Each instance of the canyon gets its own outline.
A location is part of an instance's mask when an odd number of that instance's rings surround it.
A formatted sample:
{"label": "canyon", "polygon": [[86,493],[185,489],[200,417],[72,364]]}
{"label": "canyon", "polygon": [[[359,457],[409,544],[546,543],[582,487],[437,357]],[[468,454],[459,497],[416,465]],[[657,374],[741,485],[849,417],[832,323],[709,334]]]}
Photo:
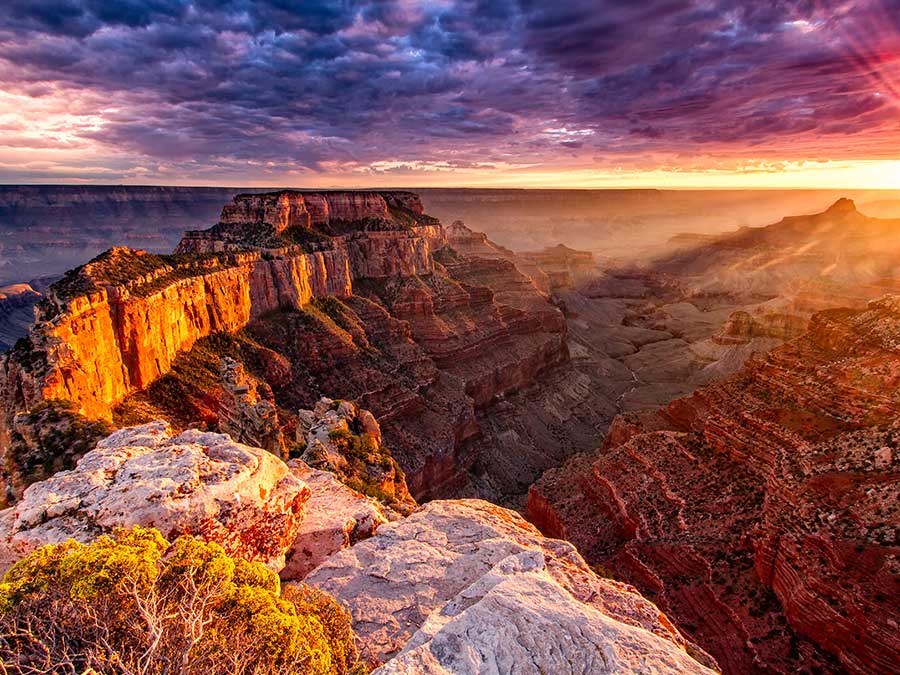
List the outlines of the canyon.
{"label": "canyon", "polygon": [[633,583],[674,617],[680,627],[711,652],[725,672],[893,672],[900,650],[897,627],[900,616],[900,544],[896,432],[900,303],[891,295],[860,310],[829,310],[814,315],[806,334],[764,355],[757,355],[737,374],[656,411],[617,417],[603,447],[544,475],[531,489],[526,513],[545,533],[572,541],[589,561],[607,566],[616,577]]}
{"label": "canyon", "polygon": [[288,586],[301,583],[335,594],[352,613],[364,660],[379,673],[505,672],[518,667],[526,651],[535,653],[534,671],[553,672],[567,664],[581,672],[608,673],[712,674],[713,660],[681,635],[665,615],[628,585],[598,577],[569,543],[547,539],[515,512],[478,500],[434,501],[404,519],[390,518],[375,502],[339,483],[331,473],[315,470],[300,462],[286,464],[266,450],[236,443],[228,435],[192,430],[176,435],[163,421],[120,430],[102,440],[71,469],[29,486],[19,504],[0,512],[0,569],[42,546],[71,539],[85,543],[123,527],[154,527],[172,538],[188,533],[219,545],[230,555],[267,564]]}
{"label": "canyon", "polygon": [[[202,533],[235,554],[280,568],[285,582],[311,578],[351,608],[372,664],[386,663],[379,672],[476,672],[486,658],[498,674],[523,657],[513,643],[522,635],[539,651],[574,637],[578,625],[591,624],[568,651],[540,663],[548,672],[576,661],[585,673],[602,667],[583,655],[599,650],[626,670],[648,652],[663,672],[784,673],[888,673],[897,657],[898,529],[895,432],[900,306],[895,298],[900,249],[892,243],[900,221],[873,219],[842,198],[822,212],[735,231],[682,233],[638,263],[558,244],[515,252],[457,219],[446,224],[428,214],[418,194],[404,191],[342,192],[277,191],[234,195],[208,230],[188,229],[169,255],[114,247],[39,291],[16,286],[1,299],[13,335],[25,308],[35,303],[35,326],[0,359],[0,446],[7,511],[0,512],[0,533],[10,562],[46,539],[96,536],[126,517],[114,509],[121,488],[92,498],[72,475],[132,476],[131,461],[153,475],[164,473],[153,453],[175,453],[192,489],[242,469],[208,469],[195,447],[218,462],[218,446],[262,448],[293,498],[271,484],[240,502],[248,511],[229,522],[224,489],[161,497],[189,510],[190,499],[217,503]],[[139,524],[172,523],[168,537],[187,525],[156,507]],[[237,466],[254,464],[255,453],[231,448],[227,455]],[[255,543],[261,519],[283,529],[265,534],[268,550]],[[670,645],[649,644],[619,624],[656,634]],[[639,644],[637,653],[606,651],[605,644]],[[503,506],[520,510],[542,531],[547,538]],[[128,461],[102,454],[125,447]],[[463,640],[469,650],[459,656],[449,647]],[[448,573],[442,580],[422,574],[432,568]]]}

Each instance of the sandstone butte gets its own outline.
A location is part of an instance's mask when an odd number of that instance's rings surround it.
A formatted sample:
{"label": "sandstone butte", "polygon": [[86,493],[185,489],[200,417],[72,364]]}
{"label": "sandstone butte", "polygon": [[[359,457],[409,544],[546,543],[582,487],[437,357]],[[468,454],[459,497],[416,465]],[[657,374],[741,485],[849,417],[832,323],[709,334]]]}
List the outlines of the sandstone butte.
{"label": "sandstone butte", "polygon": [[[246,440],[276,447],[282,442],[266,420],[276,408],[281,426],[293,426],[298,409],[310,409],[323,394],[356,402],[376,415],[388,446],[405,471],[409,492],[417,499],[457,493],[467,483],[467,471],[484,459],[480,447],[493,447],[477,415],[499,397],[533,383],[539,372],[568,360],[565,318],[539,286],[550,282],[533,263],[534,278],[519,271],[511,252],[499,252],[486,241],[465,256],[466,237],[479,238],[464,227],[449,234],[440,222],[424,214],[417,195],[403,192],[281,192],[238,196],[223,209],[220,222],[208,230],[187,232],[173,256],[156,256],[121,248],[108,251],[50,288],[36,310],[38,320],[32,332],[0,360],[0,465],[9,503],[17,499],[28,482],[70,466],[91,444],[83,441],[73,453],[72,436],[99,437],[105,429],[89,426],[103,421],[125,426],[164,417],[181,429],[197,426],[246,434]],[[176,402],[154,400],[144,392],[172,372],[179,358],[191,360],[206,338],[237,334],[249,350],[258,387],[243,381],[192,389],[182,381]],[[523,472],[512,455],[505,460],[511,482],[521,491],[549,464]],[[230,418],[241,408],[256,411],[241,421]],[[117,418],[123,406],[140,414]]]}
{"label": "sandstone butte", "polygon": [[682,637],[665,615],[628,585],[597,577],[569,543],[547,539],[517,514],[480,500],[435,501],[399,522],[389,523],[378,505],[339,483],[332,475],[295,462],[288,466],[268,451],[237,443],[225,435],[192,430],[176,435],[162,421],[114,432],[80,460],[76,468],[30,486],[16,506],[0,512],[0,566],[4,567],[42,545],[72,538],[86,542],[122,526],[158,527],[169,538],[188,532],[222,545],[231,555],[264,562],[289,582],[303,580],[335,594],[355,614],[354,626],[366,658],[374,665],[388,662],[377,672],[434,675],[449,673],[528,673],[711,674],[712,659]]}
{"label": "sandstone butte", "polygon": [[608,567],[616,577],[634,584],[676,621],[678,626],[713,655],[725,673],[853,673],[869,675],[896,673],[900,655],[900,432],[900,298],[888,296],[861,310],[829,310],[814,315],[806,334],[764,355],[757,355],[729,380],[707,386],[657,412],[627,414],[615,419],[604,447],[548,472],[530,491],[526,514],[546,535],[570,539],[590,562]]}

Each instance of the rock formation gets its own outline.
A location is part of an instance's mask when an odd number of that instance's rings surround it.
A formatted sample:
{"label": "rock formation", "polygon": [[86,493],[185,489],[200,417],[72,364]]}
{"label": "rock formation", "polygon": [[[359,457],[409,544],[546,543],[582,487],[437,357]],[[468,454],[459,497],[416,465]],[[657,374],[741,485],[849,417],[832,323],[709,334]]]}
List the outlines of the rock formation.
{"label": "rock formation", "polygon": [[248,376],[242,364],[228,357],[224,357],[220,364],[220,374],[224,392],[219,401],[218,420],[218,429],[239,442],[260,447],[280,457],[284,455],[286,449],[271,388],[268,384],[256,382]]}
{"label": "rock formation", "polygon": [[782,293],[789,284],[797,280],[823,278],[851,286],[893,276],[900,254],[896,233],[900,221],[869,217],[859,212],[852,200],[841,198],[825,211],[817,214],[785,217],[779,222],[763,227],[744,227],[736,231],[700,240],[654,262],[654,269],[690,279],[693,287],[709,292],[722,291],[771,297]]}
{"label": "rock formation", "polygon": [[174,436],[166,423],[158,422],[118,431],[98,443],[97,448],[83,456],[74,470],[59,472],[47,480],[31,485],[17,505],[0,513],[0,544],[5,549],[2,558],[7,564],[48,543],[58,543],[70,538],[87,542],[118,527],[156,527],[169,539],[186,532],[220,544],[231,555],[262,562],[277,571],[284,566],[285,552],[296,538],[303,516],[304,507],[311,490],[281,460],[261,449],[235,443],[226,435],[190,430]]}
{"label": "rock formation", "polygon": [[576,250],[561,244],[552,247],[548,247],[539,252],[528,252],[519,254],[520,258],[531,263],[541,270],[549,278],[551,290],[572,289],[595,276],[599,270],[593,254],[588,251],[582,251]]}
{"label": "rock formation", "polygon": [[296,437],[304,462],[317,469],[324,469],[340,477],[343,483],[370,495],[377,496],[384,503],[401,512],[408,512],[417,506],[409,492],[405,480],[405,475],[382,442],[381,429],[373,414],[367,410],[362,410],[350,401],[335,401],[323,396],[312,410],[300,410],[297,417]]}
{"label": "rock formation", "polygon": [[316,470],[296,459],[288,465],[268,451],[232,441],[227,435],[191,430],[175,435],[166,423],[159,421],[114,432],[81,458],[76,467],[30,486],[16,506],[0,511],[0,572],[38,547],[72,538],[86,543],[117,528],[137,525],[157,528],[170,539],[186,532],[220,544],[230,555],[263,562],[287,580],[299,580],[330,555],[374,534],[379,526],[397,515],[382,508],[378,502],[343,485],[329,472]]}
{"label": "rock formation", "polygon": [[293,544],[287,551],[285,567],[279,572],[283,580],[301,580],[331,555],[375,534],[380,526],[398,516],[374,499],[363,495],[349,488],[337,479],[335,475],[327,471],[316,470],[297,460],[292,460],[289,465],[293,474],[310,488],[311,495],[304,508],[304,517]]}
{"label": "rock formation", "polygon": [[[178,353],[167,374],[129,397],[112,411],[118,425],[163,417],[182,429],[201,421],[215,426],[217,410],[225,420],[231,416],[230,396],[220,392],[218,362],[224,356],[241,362],[250,381],[270,384],[283,433],[294,438],[299,424],[298,409],[311,410],[323,395],[352,402],[376,415],[387,446],[405,473],[409,491],[417,498],[452,495],[469,488],[473,470],[480,472],[496,456],[510,469],[496,481],[501,490],[523,493],[529,483],[555,461],[541,442],[523,463],[519,443],[511,438],[497,450],[504,435],[480,425],[498,402],[533,388],[537,375],[567,364],[566,325],[562,313],[510,259],[462,256],[447,246],[430,255],[430,272],[361,277],[353,282],[353,294],[312,298],[308,303],[260,315],[229,336],[219,333],[197,339],[192,349]],[[227,223],[202,236],[215,237],[227,250],[217,255],[241,255],[239,233],[263,231],[275,237],[271,224]],[[420,228],[413,222],[429,222],[410,197],[403,202],[389,200],[387,210],[403,227]],[[385,221],[374,216],[359,224],[362,240],[384,234]],[[592,414],[585,419],[588,448],[597,441],[596,420]],[[371,265],[398,267],[403,259],[373,254]],[[348,223],[329,220],[327,227],[343,232]],[[276,220],[295,216],[241,215]],[[590,389],[579,386],[580,398],[590,398]],[[297,226],[290,225],[278,236],[290,236]],[[566,426],[567,420],[553,420],[554,425]],[[226,428],[240,435],[239,425]]]}
{"label": "rock formation", "polygon": [[851,672],[865,674],[893,673],[900,654],[900,529],[900,479],[896,421],[900,407],[897,383],[900,366],[900,299],[888,297],[860,310],[830,310],[814,315],[807,334],[750,361],[738,375],[676,401],[659,412],[625,415],[615,420],[604,447],[547,473],[530,491],[527,514],[548,535],[569,538],[590,561],[603,564],[656,601],[685,632],[715,656],[725,673]]}
{"label": "rock formation", "polygon": [[659,610],[628,586],[596,576],[569,543],[546,539],[515,513],[479,500],[434,501],[404,520],[380,527],[377,535],[328,559],[308,576],[305,581],[331,593],[350,609],[366,658],[375,663],[387,661],[378,674],[509,673],[606,672],[709,673],[713,672],[688,654],[714,665],[703,653],[687,643]]}
{"label": "rock formation", "polygon": [[[208,231],[188,235],[176,256],[159,256],[121,248],[113,249],[71,273],[50,288],[38,307],[36,329],[0,361],[0,398],[4,412],[0,421],[0,447],[7,449],[13,416],[52,399],[71,401],[76,412],[90,419],[112,419],[112,408],[133,392],[142,391],[170,370],[175,359],[206,335],[240,330],[254,319],[273,311],[301,307],[315,297],[351,295],[354,279],[410,276],[432,272],[432,248],[441,246],[445,238],[438,222],[423,215],[419,200],[410,193],[279,193],[264,196],[242,195],[224,209],[221,223]],[[274,202],[273,212],[259,205]],[[339,230],[319,231],[323,224]]]}

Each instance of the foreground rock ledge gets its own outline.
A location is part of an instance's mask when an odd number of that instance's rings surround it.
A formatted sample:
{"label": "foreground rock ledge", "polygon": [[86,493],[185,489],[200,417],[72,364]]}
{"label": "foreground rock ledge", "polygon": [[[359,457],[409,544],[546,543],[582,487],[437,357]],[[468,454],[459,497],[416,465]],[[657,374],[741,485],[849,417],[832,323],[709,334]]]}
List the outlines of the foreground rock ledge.
{"label": "foreground rock ledge", "polygon": [[402,521],[382,526],[376,536],[332,556],[305,579],[333,595],[350,609],[365,657],[375,663],[386,663],[375,673],[416,675],[530,673],[714,673],[689,655],[688,650],[712,667],[712,659],[688,644],[656,606],[640,596],[632,587],[596,576],[569,543],[545,538],[516,513],[479,500],[433,501]]}
{"label": "foreground rock ledge", "polygon": [[264,563],[287,580],[298,580],[331,554],[373,534],[388,516],[378,503],[343,485],[331,474],[294,460],[289,466],[265,450],[235,442],[228,435],[189,430],[176,436],[165,422],[159,421],[114,432],[80,460],[75,470],[59,472],[48,480],[31,485],[18,505],[0,512],[0,572],[41,546],[73,539],[87,543],[118,528],[136,525],[158,528],[169,540],[186,532],[221,545],[230,555]]}
{"label": "foreground rock ledge", "polygon": [[3,568],[41,546],[71,539],[88,542],[119,527],[141,526],[158,528],[168,539],[187,532],[220,544],[231,555],[264,563],[275,571],[283,568],[285,552],[297,536],[311,490],[280,459],[261,449],[236,443],[228,435],[189,430],[174,437],[167,423],[159,421],[114,432],[80,460],[75,470],[59,472],[48,480],[29,486],[19,504],[0,513],[0,564]]}

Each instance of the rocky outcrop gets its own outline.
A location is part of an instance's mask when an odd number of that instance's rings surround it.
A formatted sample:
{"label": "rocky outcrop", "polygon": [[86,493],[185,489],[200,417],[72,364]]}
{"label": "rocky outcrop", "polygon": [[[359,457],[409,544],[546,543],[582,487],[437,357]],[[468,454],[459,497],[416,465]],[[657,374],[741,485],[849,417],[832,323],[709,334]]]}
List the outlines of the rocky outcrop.
{"label": "rocky outcrop", "polygon": [[347,487],[331,472],[316,470],[297,460],[292,460],[289,465],[293,474],[310,488],[311,495],[304,508],[304,517],[293,543],[287,552],[285,566],[280,572],[281,578],[286,581],[302,579],[331,555],[375,534],[380,526],[398,516],[375,500]]}
{"label": "rocky outcrop", "polygon": [[398,517],[375,500],[350,489],[329,472],[313,469],[298,459],[286,464],[268,451],[233,441],[227,435],[191,430],[175,435],[164,422],[159,421],[114,432],[78,461],[77,466],[29,487],[21,501],[0,513],[0,572],[38,547],[72,538],[86,543],[117,528],[137,525],[157,528],[169,539],[186,532],[220,544],[232,555],[265,563],[285,580],[299,580],[329,556],[374,534],[380,525]]}
{"label": "rocky outcrop", "polygon": [[29,486],[18,505],[0,513],[0,561],[7,565],[45,544],[56,543],[72,538],[86,543],[119,527],[141,526],[158,528],[168,539],[186,532],[220,544],[231,555],[262,562],[276,571],[284,567],[285,553],[296,540],[310,491],[306,484],[280,460],[264,450],[236,443],[227,435],[190,430],[175,436],[164,422],[155,422],[143,426],[120,430],[103,440],[70,471],[63,471],[46,480]]}
{"label": "rocky outcrop", "polygon": [[797,315],[774,312],[769,312],[753,315],[745,311],[740,310],[731,314],[722,329],[711,339],[718,344],[746,344],[755,338],[773,338],[786,341],[803,334],[806,330],[808,321],[806,317]]}
{"label": "rocky outcrop", "polygon": [[561,244],[552,247],[548,247],[538,252],[528,252],[519,254],[520,258],[532,264],[542,271],[549,279],[551,290],[556,291],[567,289],[572,289],[597,275],[599,269],[592,252],[576,250]]}
{"label": "rocky outcrop", "polygon": [[367,659],[374,663],[387,662],[377,673],[551,673],[560,672],[591,673],[617,672],[712,673],[688,652],[714,665],[685,641],[662,613],[628,586],[596,576],[568,543],[546,539],[515,513],[478,500],[432,502],[404,520],[380,527],[377,535],[328,559],[308,576],[305,582],[330,592],[350,610]]}
{"label": "rocky outcrop", "polygon": [[821,672],[892,673],[900,656],[900,565],[900,511],[897,506],[900,479],[896,421],[900,408],[897,384],[900,366],[900,300],[892,296],[872,303],[865,310],[831,310],[814,315],[806,334],[765,355],[756,355],[736,376],[672,403],[660,412],[619,417],[603,448],[544,475],[529,494],[528,515],[549,535],[569,538],[590,561],[600,563],[634,584],[673,618],[679,627],[714,655],[725,673],[792,673],[814,668]]}
{"label": "rocky outcrop", "polygon": [[401,512],[408,512],[417,505],[409,493],[404,474],[383,443],[380,426],[371,411],[359,409],[352,401],[337,401],[324,397],[317,402],[313,410],[298,411],[296,434],[298,445],[303,450],[302,459],[311,466],[331,472],[340,477],[342,482],[361,491],[379,498],[386,504]]}
{"label": "rocky outcrop", "polygon": [[239,442],[260,447],[280,457],[285,454],[286,447],[280,427],[271,387],[264,382],[259,383],[248,376],[243,365],[226,356],[221,361],[220,366],[223,394],[219,400],[218,427],[221,432],[228,434]]}

